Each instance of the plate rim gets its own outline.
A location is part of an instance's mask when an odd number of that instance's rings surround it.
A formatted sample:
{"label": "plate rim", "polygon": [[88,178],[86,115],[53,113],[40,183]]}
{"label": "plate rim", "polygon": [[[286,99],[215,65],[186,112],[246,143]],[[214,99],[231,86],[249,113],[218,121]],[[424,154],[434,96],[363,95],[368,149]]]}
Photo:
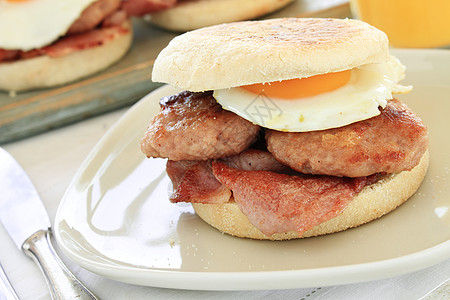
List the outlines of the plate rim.
{"label": "plate rim", "polygon": [[[446,260],[450,251],[450,241],[446,241],[430,248],[396,258],[358,264],[296,270],[263,271],[255,272],[248,271],[244,272],[194,272],[118,266],[110,267],[107,272],[103,264],[84,259],[64,247],[67,253],[62,249],[65,254],[76,261],[81,258],[78,262],[80,266],[101,276],[126,283],[155,287],[191,290],[220,291],[253,290],[270,290],[304,288],[319,286],[328,286],[364,282],[388,278],[414,272]],[[111,272],[120,272],[121,276],[111,274]],[[277,282],[273,281],[273,276],[277,276]],[[129,273],[127,277],[123,277],[124,273]],[[384,273],[390,272],[388,277]],[[409,264],[412,260],[415,264]]]}
{"label": "plate rim", "polygon": [[[67,196],[76,183],[80,175],[90,163],[99,153],[103,145],[120,126],[124,120],[130,118],[140,110],[141,106],[148,105],[145,99],[153,94],[160,92],[164,89],[174,89],[168,85],[164,85],[147,95],[128,109],[114,124],[95,145],[78,169],[60,201],[55,217],[53,234],[62,252],[82,267],[107,278],[127,283],[157,287],[194,290],[254,290],[285,289],[335,285],[362,282],[386,278],[387,276],[379,273],[389,271],[389,277],[410,273],[430,266],[450,258],[450,240],[441,243],[429,248],[398,257],[365,263],[295,270],[229,272],[189,271],[168,270],[116,265],[107,266],[97,261],[93,261],[75,253],[66,244],[60,232],[58,219],[61,219],[61,211],[65,202],[69,201]],[[450,57],[450,51],[442,49],[390,49],[391,54],[398,55],[432,55],[436,54]],[[275,287],[271,281],[274,274],[283,281],[277,280]],[[412,260],[415,264],[409,264]],[[120,271],[121,275],[115,273]],[[204,283],[215,283],[210,285]]]}

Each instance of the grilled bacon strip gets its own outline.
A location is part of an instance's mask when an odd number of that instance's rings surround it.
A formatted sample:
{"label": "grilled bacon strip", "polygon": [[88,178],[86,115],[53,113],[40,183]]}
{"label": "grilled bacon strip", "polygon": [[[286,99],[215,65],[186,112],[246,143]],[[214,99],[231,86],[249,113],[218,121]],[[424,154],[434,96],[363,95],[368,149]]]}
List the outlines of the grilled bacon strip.
{"label": "grilled bacon strip", "polygon": [[235,169],[222,162],[217,161],[212,164],[213,173],[219,181],[232,190],[234,199],[240,209],[247,217],[251,223],[263,233],[269,236],[278,233],[296,231],[301,235],[315,226],[335,217],[341,213],[352,199],[367,185],[377,180],[378,175],[359,178],[346,178],[330,176],[289,175],[266,171],[251,171]]}
{"label": "grilled bacon strip", "polygon": [[219,160],[209,161],[167,161],[167,172],[173,183],[175,191],[170,200],[174,202],[185,202],[211,204],[225,203],[231,200],[230,196],[233,195],[234,200],[241,210],[249,219],[251,223],[266,235],[291,231],[296,231],[300,234],[319,224],[339,215],[347,205],[364,187],[377,181],[382,176],[378,174],[367,177],[357,178],[345,178],[330,176],[318,176],[306,175],[294,172],[288,167],[276,161],[269,152],[250,149],[238,155]]}
{"label": "grilled bacon strip", "polygon": [[168,160],[166,167],[166,171],[174,186],[174,192],[170,197],[170,201],[175,203],[180,202],[203,203],[215,203],[215,204],[228,202],[231,196],[231,190],[219,182],[212,173],[211,165],[211,161],[174,161]]}

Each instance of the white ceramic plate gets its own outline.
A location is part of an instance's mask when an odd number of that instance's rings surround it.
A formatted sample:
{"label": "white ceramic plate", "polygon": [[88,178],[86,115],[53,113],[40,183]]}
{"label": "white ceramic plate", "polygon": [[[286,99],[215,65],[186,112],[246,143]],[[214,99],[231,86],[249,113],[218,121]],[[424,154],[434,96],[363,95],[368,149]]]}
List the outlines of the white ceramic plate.
{"label": "white ceramic plate", "polygon": [[426,50],[398,50],[394,52],[407,67],[407,78],[404,83],[414,85],[414,91],[401,97],[429,126],[431,161],[428,173],[419,191],[401,207],[380,219],[357,228],[328,236],[280,242],[260,241],[235,238],[221,233],[207,225],[194,214],[190,205],[168,203],[170,182],[165,172],[165,159],[148,159],[140,152],[139,144],[150,118],[159,111],[158,102],[160,97],[174,92],[170,87],[164,87],[149,95],[132,107],[96,146],[78,171],[61,202],[55,221],[55,237],[63,252],[83,267],[93,272],[115,280],[141,285],[186,289],[218,290],[279,289],[333,285],[384,278],[414,271],[431,265],[450,257],[450,145],[448,133],[450,126],[450,51]]}

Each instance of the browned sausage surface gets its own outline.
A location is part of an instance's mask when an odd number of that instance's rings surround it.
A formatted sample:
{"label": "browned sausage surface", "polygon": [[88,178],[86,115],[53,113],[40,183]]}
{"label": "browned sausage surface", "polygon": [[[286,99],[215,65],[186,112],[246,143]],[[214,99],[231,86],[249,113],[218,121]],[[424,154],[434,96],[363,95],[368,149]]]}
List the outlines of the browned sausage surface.
{"label": "browned sausage surface", "polygon": [[339,128],[320,131],[298,133],[282,132],[270,130],[266,132],[267,147],[277,160],[302,173],[354,177],[367,176],[376,173],[398,173],[406,170],[410,170],[417,165],[428,147],[428,137],[427,130],[421,119],[404,104],[398,100],[394,99],[389,101],[387,106],[378,116]]}
{"label": "browned sausage surface", "polygon": [[237,154],[246,149],[256,140],[260,127],[231,112],[223,110],[213,97],[211,92],[195,93],[185,91],[179,94],[164,98],[161,102],[161,112],[152,119],[144,136],[141,143],[141,150],[149,157],[161,157],[176,161],[183,160],[203,160],[220,158]]}

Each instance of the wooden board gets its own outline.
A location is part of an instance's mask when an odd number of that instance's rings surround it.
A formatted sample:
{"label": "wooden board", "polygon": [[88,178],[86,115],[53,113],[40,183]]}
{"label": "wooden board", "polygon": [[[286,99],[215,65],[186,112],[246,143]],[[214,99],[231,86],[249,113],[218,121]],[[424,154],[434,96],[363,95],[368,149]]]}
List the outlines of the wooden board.
{"label": "wooden board", "polygon": [[[153,27],[142,20],[134,19],[133,26],[135,34],[132,47],[123,59],[108,69],[83,80],[59,87],[19,93],[14,96],[0,90],[0,145],[37,134],[87,118],[123,107],[131,105],[156,88],[161,85],[150,81],[151,72],[154,60],[158,54],[176,34]],[[314,16],[323,17],[350,17],[350,10],[346,0],[327,0],[323,1],[311,0],[298,0],[266,18],[302,16],[310,17]]]}
{"label": "wooden board", "polygon": [[28,92],[19,93],[14,97],[5,92],[0,92],[0,143],[5,143],[39,133],[99,114],[132,104],[160,85],[151,82],[150,77],[153,62],[159,52],[175,35],[155,28],[140,20],[133,20],[135,33],[132,47],[123,59],[108,69],[93,76],[64,86],[48,89],[44,89]]}

